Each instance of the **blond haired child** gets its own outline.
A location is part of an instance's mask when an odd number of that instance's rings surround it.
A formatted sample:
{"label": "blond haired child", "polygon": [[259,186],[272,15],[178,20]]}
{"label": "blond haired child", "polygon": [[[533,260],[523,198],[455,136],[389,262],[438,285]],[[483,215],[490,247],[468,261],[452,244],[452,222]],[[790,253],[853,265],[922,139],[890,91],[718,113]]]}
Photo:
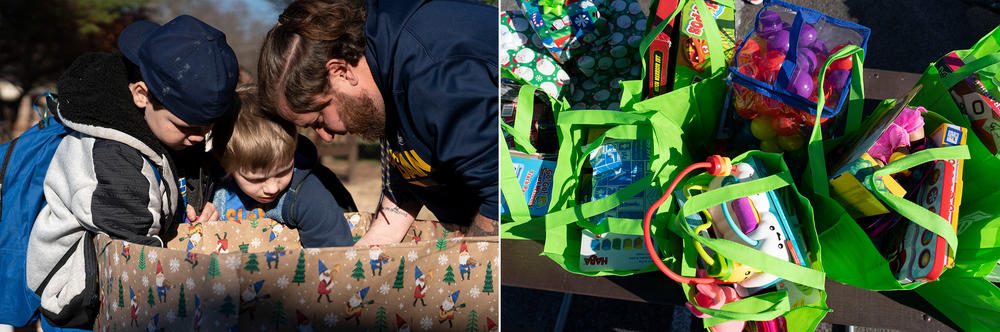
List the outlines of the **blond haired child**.
{"label": "blond haired child", "polygon": [[320,166],[315,161],[315,148],[309,140],[298,135],[294,124],[264,115],[257,104],[256,86],[243,86],[237,89],[241,106],[229,124],[217,126],[214,150],[226,174],[213,196],[213,202],[220,212],[220,220],[232,220],[270,218],[291,228],[299,229],[300,241],[304,247],[319,247],[350,246],[354,244],[349,224],[345,219],[342,205],[315,173]]}

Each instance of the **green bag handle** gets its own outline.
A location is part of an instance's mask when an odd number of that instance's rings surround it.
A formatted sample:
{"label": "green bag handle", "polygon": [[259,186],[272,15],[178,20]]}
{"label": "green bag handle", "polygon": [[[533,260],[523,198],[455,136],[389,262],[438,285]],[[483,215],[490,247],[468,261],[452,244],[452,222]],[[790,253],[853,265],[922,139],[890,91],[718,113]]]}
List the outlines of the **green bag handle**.
{"label": "green bag handle", "polygon": [[[918,225],[944,238],[955,253],[958,249],[958,244],[956,232],[944,218],[908,200],[891,194],[887,194],[879,190],[872,191],[878,199],[886,204],[891,208]],[[948,147],[925,149],[890,163],[875,172],[871,177],[867,178],[868,185],[875,189],[875,178],[890,175],[924,163],[939,160],[956,160],[969,159],[970,155],[967,146],[953,146]]]}
{"label": "green bag handle", "polygon": [[[852,55],[852,83],[850,88],[851,98],[848,107],[847,132],[852,132],[860,126],[863,103],[863,79],[861,75],[863,68],[862,58],[865,51],[856,45],[847,45],[831,55],[820,70],[817,89],[822,92],[826,71],[834,61]],[[829,189],[826,183],[826,174],[825,155],[818,116],[814,122],[807,148],[808,158],[808,164],[811,169],[811,183],[816,194],[829,197]],[[817,114],[825,107],[825,93],[817,93]]]}
{"label": "green bag handle", "polygon": [[[512,161],[509,150],[504,147],[500,149],[501,151],[500,169],[501,173],[501,191],[504,196],[510,216],[516,222],[523,223],[528,222],[531,218],[524,195],[518,180],[514,172]],[[500,226],[513,227],[514,225],[507,226],[505,223]],[[503,141],[503,137],[501,133],[500,139]]]}
{"label": "green bag handle", "polygon": [[825,276],[823,272],[799,265],[768,255],[763,255],[759,251],[726,239],[705,238],[696,233],[685,221],[684,217],[739,198],[779,189],[791,185],[793,181],[791,175],[786,169],[782,172],[759,179],[751,181],[729,185],[693,196],[681,207],[679,212],[674,219],[674,225],[690,237],[730,260],[763,270],[761,267],[766,267],[767,272],[780,278],[805,286],[820,290],[825,290]]}
{"label": "green bag handle", "polygon": [[949,89],[959,82],[963,80],[970,75],[984,68],[1000,63],[1000,53],[993,53],[986,56],[982,57],[964,65],[958,69],[942,78],[941,79],[941,83],[946,90]]}
{"label": "green bag handle", "polygon": [[[566,148],[561,148],[558,157],[560,161],[566,161],[566,165],[572,166],[574,171],[581,169],[589,154],[599,147],[607,136],[623,138],[640,138],[639,126],[652,127],[649,117],[643,115],[626,112],[586,110],[583,111],[569,111],[561,113],[557,123],[562,128],[577,125],[615,125],[599,138],[581,149],[581,158],[574,164],[569,163],[576,152]],[[608,222],[597,225],[590,222],[588,218],[612,209],[651,186],[653,178],[653,173],[640,179],[611,195],[593,201],[580,204],[571,208],[551,213],[545,217],[551,222],[546,222],[546,229],[561,227],[574,222],[579,226],[598,234],[609,232],[630,231],[626,229],[613,229],[612,224],[623,226],[621,222]],[[633,231],[635,227],[628,227]]]}
{"label": "green bag handle", "polygon": [[781,290],[742,299],[726,304],[720,309],[713,309],[701,307],[695,304],[697,302],[689,301],[695,308],[713,317],[704,319],[713,321],[707,323],[711,326],[715,322],[721,323],[725,321],[737,320],[740,321],[767,321],[772,320],[786,313],[790,310],[790,305],[786,290]]}
{"label": "green bag handle", "polygon": [[[710,56],[710,61],[711,71],[713,74],[726,69],[723,47],[717,23],[711,15],[702,14],[703,32],[706,37],[710,55],[721,54],[720,56]],[[645,57],[652,42],[665,28],[669,23],[673,21],[690,2],[694,2],[697,7],[699,13],[711,13],[705,4],[704,0],[689,0],[687,1],[682,1],[668,19],[661,22],[653,29],[646,34],[641,42],[639,51],[640,57]],[[720,0],[715,3],[730,8],[735,8],[735,0]],[[643,80],[647,74],[647,64],[644,58],[642,62],[642,76]]]}
{"label": "green bag handle", "polygon": [[[530,221],[531,218],[527,204],[524,198],[524,194],[514,172],[509,150],[504,147],[501,151],[500,165],[501,169],[501,191],[504,196],[511,217],[517,224],[506,225],[507,229]],[[531,120],[533,116],[533,111],[535,91],[539,88],[526,84],[520,87],[517,104],[519,109],[515,114],[514,127],[501,121],[500,126],[503,131],[511,135],[516,145],[529,154],[537,153],[536,148],[531,145],[529,136]],[[501,133],[500,142],[504,141]]]}

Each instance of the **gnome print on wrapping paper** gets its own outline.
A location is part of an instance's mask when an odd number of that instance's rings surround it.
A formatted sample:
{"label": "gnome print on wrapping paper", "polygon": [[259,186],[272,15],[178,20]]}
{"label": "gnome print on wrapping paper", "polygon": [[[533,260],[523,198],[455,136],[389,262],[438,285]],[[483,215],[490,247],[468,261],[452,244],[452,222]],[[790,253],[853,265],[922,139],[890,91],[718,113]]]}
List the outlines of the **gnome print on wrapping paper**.
{"label": "gnome print on wrapping paper", "polygon": [[397,332],[410,332],[411,330],[406,320],[405,320],[398,314],[396,314],[396,320]]}
{"label": "gnome print on wrapping paper", "polygon": [[171,289],[171,285],[166,282],[161,262],[157,260],[156,268],[155,283],[156,287],[157,297],[160,303],[164,303],[166,300],[167,291]]}
{"label": "gnome print on wrapping paper", "polygon": [[356,321],[356,325],[360,326],[360,317],[362,313],[362,309],[367,305],[373,304],[374,300],[364,301],[371,286],[364,288],[353,294],[346,304],[345,321],[353,319]]}
{"label": "gnome print on wrapping paper", "polygon": [[123,241],[122,244],[123,248],[122,249],[122,255],[125,259],[126,262],[128,262],[130,258],[130,248],[131,244],[127,241]]}
{"label": "gnome print on wrapping paper", "polygon": [[218,240],[217,243],[215,251],[220,254],[225,254],[229,252],[229,243],[227,238],[227,234],[225,231],[224,234],[220,237],[217,233],[215,234]]}
{"label": "gnome print on wrapping paper", "polygon": [[414,297],[413,306],[415,306],[418,300],[420,301],[423,306],[426,306],[424,299],[426,295],[428,289],[428,285],[426,283],[428,276],[423,274],[419,267],[415,267],[415,280]]}
{"label": "gnome print on wrapping paper", "polygon": [[471,269],[476,267],[477,263],[471,256],[467,248],[466,242],[463,241],[460,248],[459,261],[459,268],[461,280],[471,280]]}
{"label": "gnome print on wrapping paper", "polygon": [[423,232],[422,230],[418,233],[416,229],[414,228],[415,229],[411,229],[413,236],[412,234],[411,241],[415,244],[419,244],[420,240],[421,242],[421,237]]}
{"label": "gnome print on wrapping paper", "polygon": [[313,327],[312,329],[311,323],[307,316],[303,314],[300,310],[296,309],[296,317],[297,321],[296,332],[313,332]]}
{"label": "gnome print on wrapping paper", "polygon": [[155,314],[152,318],[147,324],[146,329],[147,332],[157,332],[158,330],[158,326],[159,314]]}
{"label": "gnome print on wrapping paper", "polygon": [[332,271],[328,269],[322,261],[318,259],[318,269],[319,277],[317,291],[318,292],[317,303],[325,296],[328,303],[332,303],[332,300],[330,298],[330,294],[333,286]]}
{"label": "gnome print on wrapping paper", "polygon": [[486,332],[498,332],[498,326],[493,320],[488,317],[487,316],[486,323]]}
{"label": "gnome print on wrapping paper", "polygon": [[268,239],[269,243],[273,241],[283,232],[284,226],[276,221],[272,219],[267,227],[263,228],[263,232],[270,232]]}
{"label": "gnome print on wrapping paper", "polygon": [[286,256],[286,251],[284,246],[276,246],[273,251],[265,251],[265,256],[268,269],[272,269],[272,262],[274,263],[274,267],[277,268],[278,266],[280,256]]}
{"label": "gnome print on wrapping paper", "polygon": [[202,238],[202,231],[203,231],[201,223],[188,223],[188,231],[186,235],[179,238],[178,240],[181,241],[188,240],[186,251],[190,251],[198,246]]}
{"label": "gnome print on wrapping paper", "polygon": [[464,303],[460,304],[456,304],[460,291],[455,291],[445,298],[445,299],[439,307],[439,323],[443,323],[447,320],[449,327],[453,327],[453,321],[455,317],[457,310],[465,307],[466,305]]}
{"label": "gnome print on wrapping paper", "polygon": [[199,296],[195,293],[194,302],[195,307],[193,317],[193,332],[199,332],[201,327],[202,312],[200,304],[200,300]]}
{"label": "gnome print on wrapping paper", "polygon": [[134,292],[131,286],[129,286],[130,306],[130,315],[131,319],[130,326],[134,325],[138,327],[139,325],[137,321],[139,308],[137,300]]}
{"label": "gnome print on wrapping paper", "polygon": [[270,298],[270,294],[261,295],[260,293],[265,280],[260,280],[247,286],[245,290],[242,292],[240,300],[240,314],[247,313],[253,319],[258,305],[261,300]]}
{"label": "gnome print on wrapping paper", "polygon": [[376,275],[376,269],[378,270],[378,274],[380,277],[382,270],[383,264],[391,261],[392,259],[385,255],[380,247],[376,245],[372,245],[369,252],[370,264],[372,273],[372,277]]}

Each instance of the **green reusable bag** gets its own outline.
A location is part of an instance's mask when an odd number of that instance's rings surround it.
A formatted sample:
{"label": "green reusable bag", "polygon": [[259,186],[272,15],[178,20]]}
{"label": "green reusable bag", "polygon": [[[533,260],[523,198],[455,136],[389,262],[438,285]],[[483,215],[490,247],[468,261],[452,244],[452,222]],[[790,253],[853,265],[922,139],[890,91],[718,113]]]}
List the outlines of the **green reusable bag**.
{"label": "green reusable bag", "polygon": [[[828,277],[839,282],[870,290],[896,290],[917,288],[921,283],[900,284],[892,273],[888,262],[879,252],[863,230],[841,205],[830,197],[825,158],[824,144],[832,147],[843,141],[838,139],[823,142],[817,123],[808,142],[808,164],[802,179],[803,188],[813,205],[820,242],[827,249],[822,258]],[[943,218],[914,203],[892,195],[886,195],[880,191],[874,191],[875,196],[890,208],[910,220],[944,238],[952,248],[959,248],[955,233]],[[934,160],[969,159],[967,146],[954,147],[927,149],[890,163],[874,173],[870,180]],[[853,82],[860,82],[861,59],[860,50],[855,47],[847,47],[831,55],[830,60],[852,55],[855,69]],[[848,111],[848,135],[854,134],[859,125],[859,109],[850,104]],[[934,129],[941,121],[925,114],[926,128]],[[894,101],[886,101],[879,107],[891,107]],[[821,73],[821,78],[832,61],[828,60]],[[824,101],[823,96],[819,96],[818,103],[822,108]],[[869,121],[878,121],[872,117]],[[864,87],[858,86],[860,92]],[[820,89],[823,83],[820,79]]]}
{"label": "green reusable bag", "polygon": [[[694,241],[700,242],[727,259],[761,269],[794,284],[794,289],[784,289],[757,295],[726,304],[716,310],[694,306],[699,310],[713,317],[702,320],[706,328],[731,320],[767,321],[784,315],[789,331],[813,331],[829,310],[826,304],[824,265],[821,260],[821,244],[817,235],[810,203],[795,187],[791,174],[780,154],[757,151],[749,151],[733,159],[733,165],[753,156],[774,175],[747,182],[726,186],[693,196],[682,206],[672,220],[671,227],[684,241],[683,254],[680,258],[681,265],[680,274],[689,277],[695,276],[698,258],[694,249]],[[801,266],[773,257],[762,252],[728,240],[701,237],[685,222],[684,217],[731,200],[786,187],[787,208],[793,209],[798,220],[810,267]],[[695,304],[695,286],[688,284],[681,284],[690,303]],[[711,175],[704,173],[688,179],[688,183],[704,183],[711,180]]]}
{"label": "green reusable bag", "polygon": [[[587,110],[577,111],[561,111],[555,116],[559,132],[560,150],[553,178],[553,193],[548,215],[537,217],[523,216],[501,224],[501,237],[511,239],[544,240],[543,254],[570,272],[588,275],[628,275],[656,270],[652,264],[640,270],[580,271],[581,231],[586,228],[597,234],[608,232],[642,236],[641,219],[609,218],[598,226],[590,222],[590,218],[608,211],[650,187],[662,188],[678,172],[678,166],[692,163],[684,141],[691,139],[709,137],[718,115],[725,89],[723,74],[725,66],[721,58],[713,77],[685,88],[640,102],[641,81],[623,81],[623,105],[620,111]],[[632,139],[647,140],[652,146],[649,167],[651,174],[606,197],[588,202],[577,202],[577,191],[581,184],[582,167],[587,158],[606,139]],[[501,189],[510,204],[515,200],[512,188],[520,188],[512,175],[513,169],[505,161],[508,156],[501,152]],[[680,243],[674,234],[663,228],[654,228],[653,233],[657,243],[666,248]],[[584,139],[589,131],[594,128],[607,129],[605,133],[587,145]],[[665,204],[656,215],[665,221],[674,204]],[[647,36],[643,41],[642,50],[646,49],[653,37]],[[667,23],[661,23],[650,35],[662,30]],[[715,46],[721,49],[721,42],[716,37]],[[698,133],[693,138],[684,137],[689,133]],[[677,9],[671,16],[679,14]]]}
{"label": "green reusable bag", "polygon": [[[977,135],[970,129],[967,144],[972,158],[965,161],[963,199],[959,214],[957,238],[961,245],[956,254],[954,267],[943,274],[937,282],[920,287],[915,291],[965,331],[1000,331],[1000,288],[983,278],[995,268],[1000,257],[1000,203],[1000,177],[996,176],[1000,170],[1000,159],[993,155]],[[950,122],[969,128],[971,124],[965,112],[953,101],[948,89],[971,74],[978,72],[983,80],[994,78],[1000,69],[1000,27],[985,36],[970,49],[954,51],[962,59],[972,56],[977,59],[942,77],[935,64],[930,64],[918,82],[923,87],[910,104],[916,106],[923,106],[941,115]]]}

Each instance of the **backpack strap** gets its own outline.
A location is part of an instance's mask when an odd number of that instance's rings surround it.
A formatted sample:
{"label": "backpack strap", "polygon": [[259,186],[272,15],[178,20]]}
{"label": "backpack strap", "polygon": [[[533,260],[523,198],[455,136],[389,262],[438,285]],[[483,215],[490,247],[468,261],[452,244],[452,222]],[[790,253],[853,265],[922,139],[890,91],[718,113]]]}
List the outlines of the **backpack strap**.
{"label": "backpack strap", "polygon": [[[2,165],[0,168],[0,193],[2,193],[3,187],[3,183],[5,180],[5,176],[9,161],[12,154],[14,148],[20,136],[12,140],[8,146],[4,155],[4,159]],[[3,206],[2,194],[0,194],[0,221],[2,221],[2,204]]]}

